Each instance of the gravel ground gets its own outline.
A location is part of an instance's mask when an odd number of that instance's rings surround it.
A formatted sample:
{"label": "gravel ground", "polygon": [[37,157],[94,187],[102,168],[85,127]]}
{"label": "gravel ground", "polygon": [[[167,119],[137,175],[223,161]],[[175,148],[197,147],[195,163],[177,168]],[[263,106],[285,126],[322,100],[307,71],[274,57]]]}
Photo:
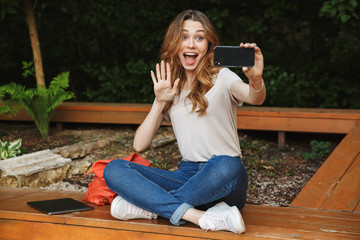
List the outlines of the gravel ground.
{"label": "gravel ground", "polygon": [[[312,150],[309,144],[310,140],[331,141],[333,150],[344,136],[338,135],[321,135],[294,133],[287,134],[286,146],[282,150],[277,147],[277,133],[271,132],[241,131],[239,135],[243,156],[243,162],[248,171],[249,177],[249,184],[247,202],[253,204],[261,204],[277,206],[288,206],[322,164],[324,159],[314,161],[304,160],[303,154]],[[105,150],[107,154],[103,159],[120,158],[128,156],[132,151],[132,141],[136,128],[132,126],[116,125],[105,125],[67,124],[61,131],[51,125],[49,141],[44,141],[38,133],[36,127],[29,123],[0,123],[0,136],[2,141],[8,141],[22,138],[22,145],[28,153],[72,144],[76,142],[105,138],[111,136],[117,136],[116,140]],[[156,139],[159,144],[152,147],[140,155],[153,162],[153,167],[175,170],[178,163],[181,159],[176,143],[173,139],[172,127],[162,127],[158,133]],[[45,189],[68,191],[86,192],[88,184],[92,180],[92,176],[79,175],[51,185]]]}

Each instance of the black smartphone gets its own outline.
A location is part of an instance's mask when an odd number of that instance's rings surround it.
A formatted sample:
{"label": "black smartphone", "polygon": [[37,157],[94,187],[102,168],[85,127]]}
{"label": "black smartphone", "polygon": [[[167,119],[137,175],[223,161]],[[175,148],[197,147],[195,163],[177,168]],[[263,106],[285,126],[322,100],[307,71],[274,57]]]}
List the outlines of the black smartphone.
{"label": "black smartphone", "polygon": [[253,67],[254,65],[255,52],[254,48],[245,48],[237,46],[215,46],[214,49],[214,65],[217,67]]}

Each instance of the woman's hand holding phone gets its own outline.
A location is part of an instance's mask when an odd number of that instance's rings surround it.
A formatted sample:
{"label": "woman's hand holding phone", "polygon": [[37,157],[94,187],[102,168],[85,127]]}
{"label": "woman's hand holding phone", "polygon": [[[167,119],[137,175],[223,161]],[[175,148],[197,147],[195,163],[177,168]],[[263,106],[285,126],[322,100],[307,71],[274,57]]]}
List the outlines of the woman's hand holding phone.
{"label": "woman's hand holding phone", "polygon": [[241,42],[240,47],[249,48],[254,48],[255,52],[254,66],[250,68],[248,67],[243,67],[242,70],[249,80],[249,81],[255,85],[261,84],[262,80],[263,77],[262,77],[264,66],[264,61],[263,56],[260,49],[256,44],[257,43],[242,43]]}

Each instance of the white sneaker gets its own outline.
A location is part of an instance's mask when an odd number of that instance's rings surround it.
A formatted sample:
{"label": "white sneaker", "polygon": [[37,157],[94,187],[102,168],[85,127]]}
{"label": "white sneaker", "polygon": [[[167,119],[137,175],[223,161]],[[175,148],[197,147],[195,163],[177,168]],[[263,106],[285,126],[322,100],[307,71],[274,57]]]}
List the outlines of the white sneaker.
{"label": "white sneaker", "polygon": [[202,218],[199,219],[199,224],[202,229],[214,231],[225,230],[240,234],[246,230],[245,225],[239,210],[236,206],[230,207],[224,202],[220,202],[206,211]]}
{"label": "white sneaker", "polygon": [[155,214],[140,208],[130,203],[119,196],[117,196],[113,201],[111,205],[111,215],[115,218],[122,220],[137,219],[156,219],[157,215]]}

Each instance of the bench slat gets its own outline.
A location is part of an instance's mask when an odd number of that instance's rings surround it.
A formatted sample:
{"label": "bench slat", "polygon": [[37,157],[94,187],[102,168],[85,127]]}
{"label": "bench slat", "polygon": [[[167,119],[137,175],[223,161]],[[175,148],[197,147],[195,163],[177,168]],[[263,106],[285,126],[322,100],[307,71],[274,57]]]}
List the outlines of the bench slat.
{"label": "bench slat", "polygon": [[321,208],[326,209],[331,209],[347,211],[354,211],[360,200],[360,155],[359,153],[344,175],[321,207]]}
{"label": "bench slat", "polygon": [[303,132],[326,133],[337,133],[341,134],[348,133],[352,129],[355,124],[357,120],[341,119],[334,119],[312,118],[279,117],[277,119],[276,117],[260,116],[248,116],[238,115],[237,125],[238,129],[253,130],[277,131],[296,132]]}
{"label": "bench slat", "polygon": [[[360,110],[338,109],[322,109],[300,108],[283,108],[248,106],[238,107],[237,117],[238,121],[238,129],[255,130],[284,131],[310,132],[327,133],[348,133],[360,118]],[[87,123],[133,124],[141,124],[150,110],[151,104],[135,104],[113,103],[95,103],[73,102],[65,102],[57,108],[52,118],[52,122],[62,123],[64,122]],[[20,111],[15,118],[9,118],[4,115],[0,116],[0,120],[31,121],[31,119],[25,111]]]}
{"label": "bench slat", "polygon": [[[319,169],[293,201],[290,206],[304,207],[321,208],[343,210],[355,211],[356,205],[360,201],[359,186],[359,175],[356,174],[358,170],[360,146],[360,122],[359,120],[355,127],[349,132]],[[345,209],[341,209],[341,202],[344,202],[344,205],[348,205]],[[357,183],[353,184],[355,180]]]}
{"label": "bench slat", "polygon": [[46,215],[26,205],[27,201],[41,200],[65,197],[70,197],[80,200],[84,197],[85,193],[67,192],[58,192],[35,189],[16,189],[0,187],[0,229],[0,238],[8,239],[26,237],[32,239],[55,239],[59,236],[63,236],[67,239],[110,239],[118,238],[125,239],[259,239],[268,238],[295,239],[299,238],[306,239],[358,239],[360,235],[360,214],[331,211],[315,210],[310,209],[277,207],[256,205],[246,205],[242,212],[247,229],[246,233],[239,235],[228,232],[207,232],[192,224],[186,224],[178,227],[171,225],[167,219],[119,221],[110,216],[110,206],[97,207],[92,211],[51,216]]}
{"label": "bench slat", "polygon": [[[195,239],[195,237],[190,237],[171,234],[159,234],[148,232],[133,231],[124,229],[93,228],[85,226],[70,225],[68,224],[50,224],[42,222],[16,221],[12,221],[0,220],[0,224],[2,228],[2,232],[0,235],[2,239],[52,239],[56,240],[61,239],[73,240],[84,239],[146,239],[157,239],[161,240],[176,239],[182,240],[183,239]],[[196,238],[200,240],[204,238]]]}

